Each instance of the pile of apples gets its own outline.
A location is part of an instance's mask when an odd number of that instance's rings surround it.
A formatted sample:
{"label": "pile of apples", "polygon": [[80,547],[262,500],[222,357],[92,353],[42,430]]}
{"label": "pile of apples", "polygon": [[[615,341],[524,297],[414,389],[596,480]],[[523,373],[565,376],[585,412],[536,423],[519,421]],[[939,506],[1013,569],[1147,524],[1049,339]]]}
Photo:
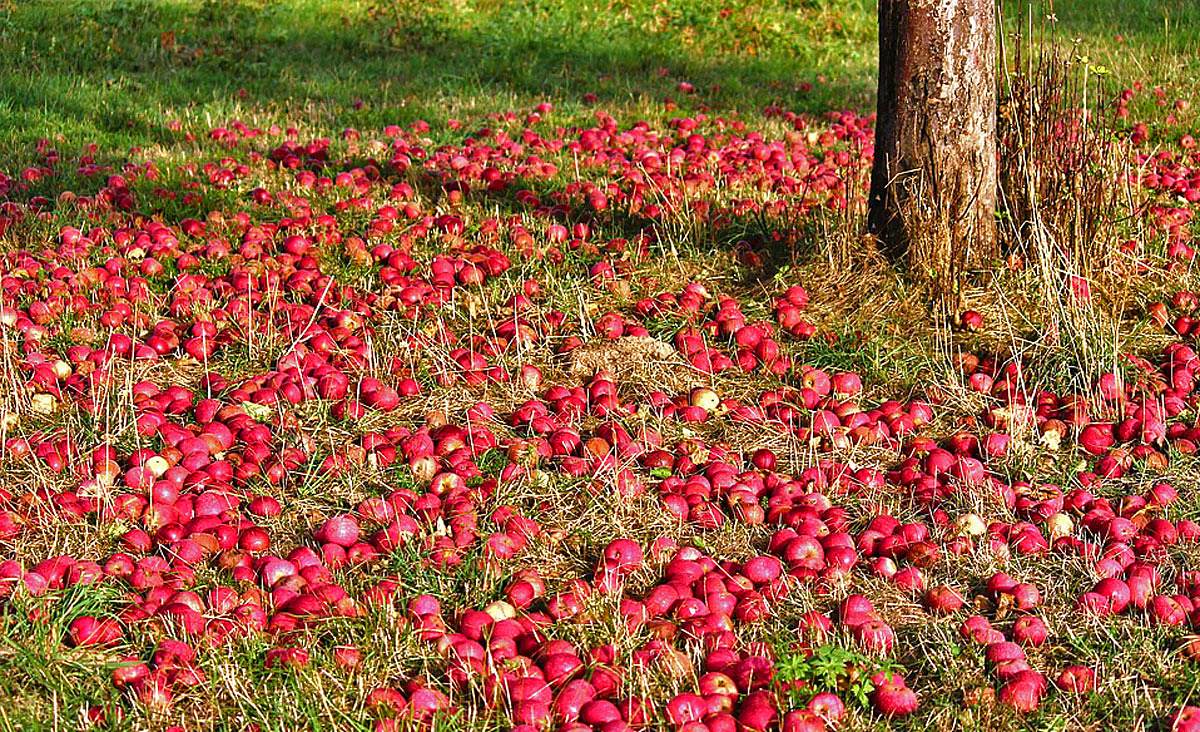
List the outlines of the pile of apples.
{"label": "pile of apples", "polygon": [[[588,128],[553,127],[548,103],[435,145],[428,124],[343,133],[338,141],[231,122],[208,133],[207,158],[178,168],[183,190],[165,188],[156,162],[101,166],[90,153],[71,163],[45,144],[38,163],[3,179],[0,230],[54,229],[51,237],[0,253],[0,335],[11,393],[4,405],[0,471],[37,478],[0,482],[0,599],[5,613],[54,602],[72,587],[104,584],[119,590],[110,612],[70,617],[60,642],[96,653],[96,666],[123,695],[123,706],[87,710],[97,724],[143,709],[170,716],[179,696],[205,694],[204,654],[249,634],[270,639],[263,666],[296,673],[327,658],[342,676],[365,675],[373,649],[351,643],[311,644],[331,618],[364,625],[381,612],[424,644],[432,670],[400,679],[362,678],[362,704],[376,730],[400,729],[469,707],[523,730],[618,731],[663,723],[682,732],[833,730],[850,714],[908,717],[941,692],[938,679],[881,669],[913,664],[909,630],[892,607],[863,590],[880,581],[924,610],[924,622],[953,624],[1004,706],[1028,714],[1053,697],[1102,693],[1106,679],[1089,661],[1035,652],[1061,638],[1050,611],[1170,628],[1190,658],[1200,657],[1200,574],[1179,559],[1197,550],[1200,525],[1176,509],[1180,493],[1168,480],[1122,481],[1134,471],[1161,472],[1200,443],[1190,412],[1200,401],[1191,291],[1149,306],[1149,316],[1175,337],[1161,353],[1102,376],[1089,394],[1026,391],[1022,363],[967,349],[960,357],[963,381],[985,407],[958,415],[939,388],[894,399],[864,374],[804,363],[802,344],[823,336],[802,283],[766,294],[699,280],[666,285],[640,273],[672,217],[683,211],[706,222],[844,207],[846,187],[869,169],[871,119],[845,112],[822,120],[779,114],[792,129],[771,139],[736,120],[697,116],[628,126],[601,112]],[[1176,263],[1193,259],[1188,230],[1200,189],[1195,152],[1147,154],[1145,188],[1172,198],[1149,215]],[[618,368],[573,375],[562,365],[583,345],[659,337],[688,369],[690,389],[633,383]],[[657,512],[672,532],[590,542],[544,520],[564,485],[626,511]],[[782,657],[841,643],[872,659],[866,705],[839,690],[778,678]],[[1017,557],[1075,567],[1089,589],[1048,608],[1046,586],[996,570],[968,575],[971,557],[1002,568]],[[486,604],[414,591],[396,564],[446,578],[467,566],[500,580]],[[1067,485],[1013,480],[1006,461],[1018,448],[1082,460]],[[64,530],[96,534],[86,553],[39,556],[45,537]],[[318,516],[301,507],[325,482],[365,477],[366,495],[323,494]],[[538,555],[569,545],[576,572],[546,571]],[[600,643],[578,643],[578,628],[609,623],[623,629]],[[575,307],[555,294],[558,276],[602,307]],[[762,641],[772,622],[804,640],[791,647]],[[1196,729],[1200,712],[1185,706],[1167,722],[1176,730]],[[723,555],[711,537],[747,536],[742,553]],[[155,215],[173,200],[203,213],[177,220]],[[217,191],[236,194],[240,210],[219,209]],[[71,175],[82,191],[44,194]],[[962,315],[966,330],[987,328],[980,313]],[[517,201],[515,211],[491,215],[503,196]],[[638,228],[617,233],[617,214]],[[67,428],[85,417],[97,430]],[[750,446],[727,436],[759,434]]]}

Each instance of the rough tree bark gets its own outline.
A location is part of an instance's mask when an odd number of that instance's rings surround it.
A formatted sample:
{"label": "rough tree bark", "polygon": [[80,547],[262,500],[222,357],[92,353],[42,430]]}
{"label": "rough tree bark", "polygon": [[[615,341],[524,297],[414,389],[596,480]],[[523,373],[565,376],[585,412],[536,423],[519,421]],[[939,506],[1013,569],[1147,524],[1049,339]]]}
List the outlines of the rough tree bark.
{"label": "rough tree bark", "polygon": [[875,154],[869,202],[868,230],[877,237],[884,252],[898,262],[906,262],[913,277],[928,281],[946,294],[957,293],[963,271],[985,265],[998,256],[996,225],[996,52],[994,0],[879,0],[879,66]]}

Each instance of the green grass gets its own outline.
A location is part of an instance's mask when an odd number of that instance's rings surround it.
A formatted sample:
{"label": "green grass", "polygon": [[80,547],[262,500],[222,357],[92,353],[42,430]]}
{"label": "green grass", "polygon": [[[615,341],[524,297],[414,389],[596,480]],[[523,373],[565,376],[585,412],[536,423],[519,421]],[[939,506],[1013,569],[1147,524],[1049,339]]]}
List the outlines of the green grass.
{"label": "green grass", "polygon": [[[663,103],[669,98],[686,111],[754,112],[771,103],[791,109],[868,108],[873,104],[875,49],[874,2],[787,0],[713,2],[709,0],[457,0],[380,0],[11,0],[0,7],[0,152],[12,154],[44,136],[71,150],[93,141],[108,149],[183,143],[183,134],[167,128],[171,119],[198,133],[237,117],[330,130],[456,117],[475,118],[548,100],[573,117],[584,118],[593,112],[582,96],[595,93],[598,107],[617,114],[674,115]],[[1109,67],[1122,81],[1147,78],[1183,89],[1200,62],[1200,6],[1185,0],[1078,1],[1056,4],[1062,34],[1082,39],[1081,52]],[[694,95],[679,93],[681,80],[695,85]]]}
{"label": "green grass", "polygon": [[[41,136],[122,146],[178,140],[164,126],[172,117],[209,125],[261,113],[320,127],[365,126],[486,114],[549,99],[584,115],[583,94],[592,92],[601,106],[648,109],[675,95],[679,80],[691,81],[700,93],[692,104],[753,111],[771,102],[820,108],[839,100],[861,102],[869,97],[872,29],[866,1],[857,0],[832,9],[816,10],[802,2],[778,0],[757,11],[752,3],[730,3],[737,11],[722,20],[717,4],[695,0],[666,3],[538,2],[531,0],[428,4],[399,0],[396,13],[373,18],[364,0],[329,3],[316,0],[99,0],[14,2],[0,12],[0,49],[5,60],[0,75],[0,144],[27,143]],[[803,81],[816,83],[811,95],[795,89]]]}

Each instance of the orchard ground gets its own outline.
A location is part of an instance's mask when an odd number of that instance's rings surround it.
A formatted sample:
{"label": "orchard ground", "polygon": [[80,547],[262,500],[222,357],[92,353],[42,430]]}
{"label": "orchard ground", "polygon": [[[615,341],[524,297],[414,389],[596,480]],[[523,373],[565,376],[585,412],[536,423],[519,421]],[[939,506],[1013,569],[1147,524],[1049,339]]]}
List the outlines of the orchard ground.
{"label": "orchard ground", "polygon": [[[1097,134],[1053,160],[1102,192],[1104,221],[1073,224],[1059,201],[1039,201],[1046,227],[1013,233],[1008,260],[971,281],[956,312],[941,315],[858,235],[871,146],[875,46],[873,2],[318,2],[307,0],[0,1],[0,378],[0,729],[506,729],[518,724],[550,729],[1153,729],[1200,729],[1200,518],[1195,212],[1200,199],[1196,81],[1200,76],[1200,6],[1183,0],[1057,3],[1057,22],[1031,21],[1065,52]],[[1079,139],[1063,104],[1055,138]],[[1030,19],[1009,7],[1008,31]]]}

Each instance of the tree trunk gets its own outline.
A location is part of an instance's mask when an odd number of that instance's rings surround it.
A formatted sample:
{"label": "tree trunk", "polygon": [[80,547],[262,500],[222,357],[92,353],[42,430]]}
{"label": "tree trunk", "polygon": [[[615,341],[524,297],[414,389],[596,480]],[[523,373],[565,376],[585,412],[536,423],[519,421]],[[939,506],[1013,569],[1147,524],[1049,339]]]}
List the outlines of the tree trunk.
{"label": "tree trunk", "polygon": [[883,251],[898,262],[906,262],[913,277],[928,282],[945,295],[958,294],[964,271],[989,265],[999,254],[995,216],[997,176],[995,14],[994,0],[879,0],[879,72],[875,147],[867,229],[878,238]]}

